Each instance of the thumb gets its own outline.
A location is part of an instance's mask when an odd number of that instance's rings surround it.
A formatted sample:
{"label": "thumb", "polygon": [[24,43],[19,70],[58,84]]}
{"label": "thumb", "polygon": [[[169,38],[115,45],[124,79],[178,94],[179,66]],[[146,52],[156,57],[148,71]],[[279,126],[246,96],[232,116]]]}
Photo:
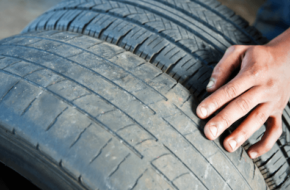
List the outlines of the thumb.
{"label": "thumb", "polygon": [[225,84],[228,79],[231,75],[235,69],[239,67],[242,61],[244,55],[246,51],[250,46],[239,45],[235,45],[230,47],[229,47],[222,58],[219,62],[215,67],[212,74],[209,82],[207,86],[207,90],[208,92],[212,92],[216,90],[224,84]]}

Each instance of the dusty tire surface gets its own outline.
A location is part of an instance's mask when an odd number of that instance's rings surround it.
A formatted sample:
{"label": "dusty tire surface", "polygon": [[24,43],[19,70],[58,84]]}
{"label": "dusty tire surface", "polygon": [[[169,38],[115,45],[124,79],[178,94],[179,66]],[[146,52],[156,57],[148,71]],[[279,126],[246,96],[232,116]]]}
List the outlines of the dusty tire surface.
{"label": "dusty tire surface", "polygon": [[[209,141],[203,135],[204,122],[199,119],[192,110],[196,108],[197,103],[188,90],[153,65],[119,47],[90,37],[68,32],[49,31],[16,36],[0,41],[0,90],[0,103],[1,149],[0,156],[1,160],[41,187],[51,189],[55,187],[66,189],[225,189],[266,189],[266,184],[258,169],[242,148],[231,154],[224,151],[219,141]],[[31,170],[27,170],[27,166],[36,164]],[[18,162],[10,158],[16,155]],[[40,183],[44,181],[48,184]],[[48,167],[51,171],[47,172]]]}
{"label": "dusty tire surface", "polygon": [[[179,87],[188,89],[184,103],[170,109],[174,110],[180,106],[190,105],[193,101],[193,106],[184,113],[188,116],[194,115],[195,121],[199,127],[200,137],[204,138],[202,133],[203,121],[198,120],[195,115],[195,105],[207,95],[205,88],[213,68],[228,47],[235,44],[263,44],[267,42],[256,29],[250,26],[241,18],[215,0],[177,0],[141,1],[123,0],[119,1],[113,0],[77,0],[62,2],[36,19],[23,30],[23,36],[19,36],[2,41],[2,44],[13,44],[17,46],[31,46],[46,51],[51,51],[69,60],[75,55],[74,63],[81,64],[91,57],[85,50],[92,51],[91,47],[96,47],[96,44],[105,44],[110,46],[109,50],[99,45],[96,51],[91,52],[109,60],[120,52],[125,52],[134,58],[144,62],[142,69],[146,70],[154,68],[160,73],[153,80],[159,80],[152,87],[157,94],[163,83],[174,84]],[[289,171],[290,137],[289,133],[290,119],[290,110],[288,105],[283,113],[283,134],[272,149],[266,154],[253,161],[252,169],[248,169],[240,174],[245,180],[251,189],[255,189],[247,179],[262,174],[266,183],[270,189],[287,189],[290,182],[288,175]],[[132,87],[124,88],[126,93],[132,94],[137,97],[133,92],[142,94],[142,89],[136,90],[141,84],[137,83],[134,77],[140,78],[145,71],[139,72],[129,79],[124,78]],[[232,155],[222,151],[224,162],[230,161],[225,157],[231,157],[232,168],[246,156],[244,151],[240,150]],[[264,125],[242,146],[246,150],[250,145],[259,141],[265,130]],[[145,89],[142,98],[135,99],[147,105],[158,100],[158,95],[151,97]],[[135,152],[134,146],[126,143],[127,141],[109,126],[106,130],[113,134]],[[242,178],[229,178],[218,170],[214,170],[229,184]],[[179,91],[174,99],[166,93],[160,93],[168,100],[172,98],[173,105],[176,106],[176,98],[182,94],[183,90]],[[187,125],[183,118],[176,118],[175,124],[183,128]],[[71,83],[59,83],[64,89],[73,88]],[[55,58],[50,58],[48,62],[62,65],[62,62]],[[155,109],[148,106],[156,114],[166,112],[161,108]],[[165,177],[166,181],[170,183],[172,188],[178,188],[170,178]],[[144,127],[145,131],[156,137],[155,141],[159,142],[155,133]],[[126,112],[124,113],[142,126],[144,125]],[[10,62],[4,62],[7,57],[3,56],[4,66],[8,68]],[[243,164],[245,168],[249,167],[247,158]],[[92,59],[90,64],[87,68],[93,67],[95,60]],[[43,75],[37,80],[46,80],[47,75]],[[35,53],[29,56],[39,58],[40,54]],[[167,176],[162,171],[154,170],[159,172],[159,176]],[[243,186],[229,186],[232,189],[239,189]],[[215,145],[221,149],[220,142],[216,140]],[[149,76],[149,79],[141,78],[146,83],[152,80]],[[201,149],[201,154],[206,154],[207,149]],[[60,33],[56,31],[69,31],[74,33]],[[72,96],[73,92],[63,93],[67,96]],[[182,149],[183,143],[175,145]],[[263,183],[256,178],[257,184]],[[144,65],[152,64],[147,69]],[[108,76],[106,79],[115,81]],[[92,79],[88,84],[95,83]],[[75,72],[73,76],[80,77]],[[90,119],[95,115],[88,115]],[[53,41],[44,41],[48,38]],[[52,31],[47,33],[40,31]],[[148,100],[144,101],[145,95]],[[67,44],[56,44],[62,42]],[[261,184],[259,188],[265,187]],[[117,106],[117,109],[124,109]],[[212,187],[203,186],[209,189]],[[117,119],[114,123],[119,123]]]}
{"label": "dusty tire surface", "polygon": [[[51,30],[70,31],[91,36],[108,42],[116,45],[139,56],[159,68],[162,72],[166,73],[188,89],[196,100],[200,101],[208,95],[204,89],[209,79],[212,69],[222,56],[224,52],[229,46],[237,44],[264,44],[268,41],[253,27],[249,26],[247,22],[230,10],[215,0],[149,0],[145,1],[141,0],[77,0],[73,1],[68,0],[60,3],[36,19],[24,29],[23,33],[34,31]],[[290,183],[289,176],[290,137],[289,133],[290,123],[290,108],[287,104],[283,116],[283,134],[272,149],[268,152],[254,161],[256,165],[262,173],[270,189],[289,188]],[[244,145],[245,149],[260,140],[265,130],[265,126],[262,126]]]}

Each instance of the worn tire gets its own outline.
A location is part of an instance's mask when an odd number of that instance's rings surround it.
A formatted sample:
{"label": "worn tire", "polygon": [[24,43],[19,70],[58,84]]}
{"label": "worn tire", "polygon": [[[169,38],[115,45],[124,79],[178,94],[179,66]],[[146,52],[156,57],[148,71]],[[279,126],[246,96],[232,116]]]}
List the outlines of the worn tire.
{"label": "worn tire", "polygon": [[[227,47],[234,44],[262,44],[267,42],[258,31],[248,25],[244,20],[237,16],[231,11],[214,0],[195,0],[187,1],[183,0],[179,1],[175,0],[149,1],[133,1],[129,0],[117,1],[101,1],[82,0],[78,1],[64,1],[41,16],[31,23],[23,32],[24,35],[29,32],[47,30],[55,30],[70,31],[91,36],[119,46],[125,50],[130,51],[154,65],[163,72],[166,73],[188,89],[193,95],[196,103],[207,95],[204,89],[213,67],[220,58]],[[288,177],[289,165],[288,161],[289,155],[289,116],[290,110],[287,106],[283,115],[283,134],[271,151],[264,155],[254,161],[255,165],[259,168],[271,190],[278,188],[287,189],[290,182]],[[259,140],[263,134],[265,128],[263,125],[244,145],[245,149]],[[93,45],[88,42],[90,38],[81,37],[83,41],[74,44],[83,48],[87,48]],[[70,38],[66,39],[65,34],[59,35],[57,39],[71,44]],[[40,44],[37,48],[55,48],[50,43]],[[26,34],[30,36],[37,35],[43,36],[47,34],[40,33],[38,34]],[[21,43],[22,39],[18,37],[13,41]],[[80,63],[86,58],[85,56],[78,59]],[[63,56],[70,55],[69,50]],[[59,52],[65,51],[60,48]],[[102,52],[107,56],[107,52]]]}
{"label": "worn tire", "polygon": [[151,64],[117,46],[89,37],[67,32],[49,31],[16,36],[0,41],[0,147],[0,161],[14,169],[40,187],[46,189],[220,189],[263,190],[267,187],[261,174],[258,169],[241,147],[234,154],[224,151],[219,141],[209,141],[203,135],[204,122],[197,118],[193,111],[197,102],[183,86]]}

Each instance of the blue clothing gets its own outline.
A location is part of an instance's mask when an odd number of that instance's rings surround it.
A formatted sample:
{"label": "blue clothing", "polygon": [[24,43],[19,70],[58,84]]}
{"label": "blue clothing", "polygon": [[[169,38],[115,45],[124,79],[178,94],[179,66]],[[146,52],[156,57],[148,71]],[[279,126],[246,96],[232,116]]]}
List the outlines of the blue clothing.
{"label": "blue clothing", "polygon": [[283,32],[290,27],[290,0],[267,0],[262,6],[259,10],[258,12],[256,21],[254,25],[264,36],[270,40],[274,38]]}

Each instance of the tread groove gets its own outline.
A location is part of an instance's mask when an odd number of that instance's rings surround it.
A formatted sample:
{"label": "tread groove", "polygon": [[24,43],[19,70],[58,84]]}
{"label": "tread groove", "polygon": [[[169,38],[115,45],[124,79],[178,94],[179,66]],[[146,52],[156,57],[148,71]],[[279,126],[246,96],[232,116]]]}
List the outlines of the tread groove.
{"label": "tread groove", "polygon": [[[131,145],[127,142],[121,137],[111,129],[104,124],[100,121],[98,120],[93,116],[86,112],[82,109],[68,100],[60,96],[52,91],[33,82],[19,76],[9,72],[2,70],[0,70],[0,72],[3,72],[13,76],[19,78],[45,90],[49,92],[58,98],[70,105],[78,109],[82,114],[87,115],[90,119],[98,124],[104,129],[110,133],[114,136],[116,137],[126,146],[133,152],[141,159],[143,158],[143,155]],[[103,99],[107,102],[109,101],[107,100]],[[98,97],[102,98],[101,96]],[[16,58],[18,57],[13,57]]]}
{"label": "tread groove", "polygon": [[84,131],[81,131],[81,132],[76,139],[70,146],[71,149],[78,141],[81,137],[84,132],[93,124],[91,122],[87,127],[82,130]]}
{"label": "tread groove", "polygon": [[97,156],[95,156],[91,159],[90,164],[96,160],[102,153],[103,149],[112,141],[112,138],[110,138],[106,143],[106,144],[102,146],[102,147],[96,155]]}
{"label": "tread groove", "polygon": [[60,112],[52,122],[51,124],[48,124],[50,125],[46,128],[46,132],[47,131],[53,127],[53,126],[57,121],[57,120],[62,114],[64,112],[69,108],[67,106],[66,108],[61,111],[63,112]]}
{"label": "tread groove", "polygon": [[126,160],[130,155],[130,153],[127,155],[126,156],[117,166],[114,171],[110,174],[109,175],[108,177],[110,178],[111,177],[115,174],[120,167],[122,163],[126,161]]}

